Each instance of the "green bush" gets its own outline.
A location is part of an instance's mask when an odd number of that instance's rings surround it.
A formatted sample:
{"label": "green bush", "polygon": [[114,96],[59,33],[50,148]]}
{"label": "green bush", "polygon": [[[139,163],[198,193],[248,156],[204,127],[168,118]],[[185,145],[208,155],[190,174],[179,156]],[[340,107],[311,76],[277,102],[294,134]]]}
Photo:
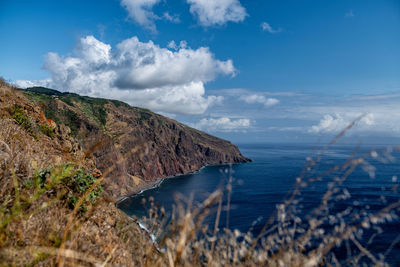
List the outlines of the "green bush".
{"label": "green bush", "polygon": [[[97,179],[90,174],[89,174],[83,169],[78,169],[74,176],[70,177],[66,182],[66,184],[70,190],[69,196],[68,197],[68,201],[71,208],[75,208],[75,206],[79,200],[79,198],[83,196],[85,192],[91,188]],[[81,213],[87,211],[87,204],[95,202],[102,194],[103,189],[101,185],[99,185],[91,191],[84,203],[80,208]]]}
{"label": "green bush", "polygon": [[[93,186],[97,179],[83,169],[76,169],[73,163],[58,165],[48,169],[44,169],[37,171],[33,177],[24,183],[24,187],[28,188],[35,187],[41,192],[51,189],[58,185],[65,186],[68,188],[68,194],[66,194],[66,199],[70,208],[73,209],[86,192],[88,190]],[[87,206],[94,203],[102,194],[103,189],[101,185],[97,185],[88,195],[78,210],[82,213],[87,212]]]}
{"label": "green bush", "polygon": [[81,122],[80,118],[79,118],[78,114],[71,110],[67,109],[68,110],[62,110],[61,112],[61,116],[63,119],[63,123],[71,129],[71,134],[74,136],[76,136],[78,132]]}
{"label": "green bush", "polygon": [[108,100],[113,103],[116,108],[117,106],[117,108],[122,106],[123,107],[130,107],[129,105],[121,101],[115,100]]}
{"label": "green bush", "polygon": [[39,124],[39,128],[42,133],[52,138],[55,136],[54,131],[51,127],[45,124],[41,124],[40,126]]}
{"label": "green bush", "polygon": [[15,121],[29,132],[31,133],[33,132],[32,127],[32,123],[21,108],[17,106],[16,105],[12,111],[12,114]]}
{"label": "green bush", "polygon": [[149,120],[152,116],[152,114],[151,113],[147,111],[142,111],[145,109],[141,110],[140,111],[140,116],[139,121],[145,121]]}
{"label": "green bush", "polygon": [[[78,197],[72,194],[68,196],[68,202],[71,209],[73,209],[78,202],[79,201]],[[84,210],[85,211],[86,211],[85,207]]]}
{"label": "green bush", "polygon": [[94,114],[99,121],[102,126],[105,126],[107,119],[107,110],[105,108],[101,107],[96,107],[98,108],[94,108]]}
{"label": "green bush", "polygon": [[42,169],[37,172],[34,178],[35,181],[37,185],[43,186],[46,182],[47,176],[49,176],[51,172],[50,169]]}
{"label": "green bush", "polygon": [[24,186],[28,188],[33,187],[44,190],[52,188],[58,184],[63,183],[75,174],[74,164],[70,163],[65,164],[57,165],[47,169],[41,169],[35,172],[32,178],[25,180]]}

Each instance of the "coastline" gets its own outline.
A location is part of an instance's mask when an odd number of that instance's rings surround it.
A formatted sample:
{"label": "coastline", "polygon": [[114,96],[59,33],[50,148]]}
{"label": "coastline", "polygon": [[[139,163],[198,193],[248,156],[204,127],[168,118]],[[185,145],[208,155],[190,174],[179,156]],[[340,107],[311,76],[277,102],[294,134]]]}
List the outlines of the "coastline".
{"label": "coastline", "polygon": [[130,198],[139,196],[146,191],[160,187],[163,182],[168,179],[173,179],[182,176],[186,175],[195,174],[207,167],[214,166],[234,165],[247,163],[252,161],[251,160],[250,158],[249,161],[245,162],[228,163],[212,164],[208,164],[203,166],[197,170],[191,172],[180,174],[175,175],[162,178],[158,178],[156,181],[152,182],[147,186],[133,193],[126,196],[121,197],[116,201],[115,205],[118,209],[118,205]]}
{"label": "coastline", "polygon": [[159,247],[155,236],[151,232],[138,218],[130,216],[124,212],[118,207],[121,203],[130,198],[139,196],[146,191],[160,187],[165,180],[177,178],[181,176],[199,173],[202,170],[207,167],[214,166],[229,166],[246,163],[251,162],[251,158],[245,162],[229,163],[213,164],[208,164],[201,167],[197,170],[191,172],[160,178],[155,181],[151,183],[147,186],[127,196],[122,197],[115,202],[115,207],[123,212],[131,221],[135,223],[152,242],[155,248],[159,253],[164,251]]}

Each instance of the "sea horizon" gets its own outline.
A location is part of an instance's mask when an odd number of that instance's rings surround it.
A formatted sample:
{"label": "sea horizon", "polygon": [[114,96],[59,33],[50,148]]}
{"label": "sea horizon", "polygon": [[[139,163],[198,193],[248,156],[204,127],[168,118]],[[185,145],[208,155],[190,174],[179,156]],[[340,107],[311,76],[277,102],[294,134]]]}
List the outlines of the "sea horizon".
{"label": "sea horizon", "polygon": [[[256,235],[262,228],[266,220],[275,214],[277,206],[285,201],[292,191],[296,182],[296,178],[300,176],[308,159],[319,154],[312,146],[301,144],[289,145],[267,144],[262,145],[258,144],[243,144],[238,146],[244,155],[251,158],[252,162],[235,165],[219,165],[206,167],[195,173],[176,177],[164,180],[159,187],[148,190],[133,196],[120,203],[118,207],[131,216],[133,215],[141,221],[141,217],[146,215],[147,210],[143,205],[143,199],[154,198],[154,201],[165,208],[167,214],[172,213],[172,205],[176,205],[176,195],[180,201],[193,199],[193,204],[202,202],[214,191],[222,188],[226,194],[228,193],[225,188],[229,181],[229,173],[232,173],[232,192],[228,213],[226,198],[223,203],[220,226],[221,230],[226,226],[226,220],[229,213],[229,228],[233,231],[237,229],[242,232],[247,232],[250,228],[252,234]],[[348,201],[335,203],[332,207],[332,211],[338,212],[343,209],[343,203],[352,204],[358,201],[360,206],[372,206],[369,212],[374,212],[389,204],[399,200],[397,192],[389,190],[397,183],[391,179],[400,173],[400,166],[393,163],[384,164],[373,161],[376,168],[373,178],[366,170],[355,170],[353,174],[349,176],[343,186],[351,196]],[[319,204],[323,194],[328,188],[328,179],[303,188],[303,192],[299,202],[299,212],[302,213]],[[333,145],[324,155],[320,163],[322,169],[321,172],[335,165],[341,165],[351,156],[356,148],[346,145]],[[400,233],[394,225],[389,223],[388,230],[384,235],[395,236]],[[211,229],[214,225],[215,215],[211,215],[206,221]],[[359,154],[374,151],[380,151],[361,146]],[[389,263],[396,264],[400,263],[400,257],[394,256]],[[378,245],[389,247],[391,243],[380,240]],[[388,202],[379,202],[382,195],[388,198]],[[397,158],[399,153],[395,152]]]}

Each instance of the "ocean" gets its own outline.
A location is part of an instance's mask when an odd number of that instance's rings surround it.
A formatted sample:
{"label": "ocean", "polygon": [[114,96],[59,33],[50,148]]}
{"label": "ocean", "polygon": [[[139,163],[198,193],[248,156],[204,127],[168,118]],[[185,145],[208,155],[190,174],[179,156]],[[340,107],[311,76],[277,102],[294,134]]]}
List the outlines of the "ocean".
{"label": "ocean", "polygon": [[[320,156],[318,148],[312,145],[301,144],[240,144],[239,148],[244,156],[252,158],[252,162],[241,164],[208,166],[193,174],[183,175],[165,180],[159,187],[148,190],[139,195],[133,196],[120,203],[118,207],[129,215],[134,215],[139,218],[146,214],[146,209],[141,202],[143,198],[148,199],[151,195],[158,204],[164,206],[168,214],[175,203],[176,196],[180,195],[187,199],[193,199],[194,203],[203,201],[210,193],[219,188],[225,188],[231,176],[232,178],[232,192],[230,196],[230,208],[227,212],[227,193],[225,189],[224,209],[221,215],[220,228],[227,227],[245,232],[250,231],[256,236],[267,220],[275,214],[277,205],[283,202],[293,190],[298,177],[305,173],[303,180],[306,181],[310,178],[319,177],[315,182],[309,183],[303,188],[298,196],[297,212],[305,223],[312,214],[312,210],[320,204],[323,194],[327,191],[329,182],[336,178],[343,177],[348,169],[334,169],[335,166],[343,165],[351,156],[364,158],[360,165],[349,175],[339,187],[344,197],[334,196],[335,200],[328,206],[331,214],[341,212],[350,207],[352,211],[345,219],[348,224],[356,224],[366,214],[372,214],[393,203],[400,201],[400,195],[397,188],[400,180],[400,151],[380,145],[376,146],[333,145]],[[394,266],[400,266],[400,242],[394,242],[400,237],[400,222],[388,217],[384,224],[371,226],[374,230],[366,229],[362,240],[368,240],[375,231],[383,232],[374,238],[372,243],[366,245],[376,256],[384,255],[387,262]],[[306,164],[321,158],[313,167],[305,168]],[[214,220],[212,215],[206,222],[212,224]],[[395,214],[400,214],[399,210],[395,210]],[[343,253],[338,249],[338,255]]]}

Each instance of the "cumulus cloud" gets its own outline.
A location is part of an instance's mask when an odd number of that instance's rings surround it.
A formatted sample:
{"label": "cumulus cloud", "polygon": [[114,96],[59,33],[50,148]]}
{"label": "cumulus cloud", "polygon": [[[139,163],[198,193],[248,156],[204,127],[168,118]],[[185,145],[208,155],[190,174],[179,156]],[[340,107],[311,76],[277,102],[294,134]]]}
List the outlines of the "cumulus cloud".
{"label": "cumulus cloud", "polygon": [[158,47],[151,42],[145,43],[140,42],[135,37],[124,41],[117,45],[117,53],[115,58],[118,63],[119,71],[115,80],[115,85],[119,88],[127,88],[138,89],[151,88],[169,85],[175,86],[189,83],[190,82],[207,82],[212,80],[220,74],[235,75],[235,70],[231,60],[223,61],[216,60],[207,47],[201,47],[195,50],[188,48],[181,47],[176,51],[171,51],[167,49]]}
{"label": "cumulus cloud", "polygon": [[[44,69],[48,70],[51,75],[51,79],[42,82],[47,86],[57,89],[91,96],[115,98],[125,101],[133,105],[145,107],[158,111],[173,113],[192,114],[201,114],[211,105],[222,101],[222,97],[212,96],[205,96],[204,83],[213,80],[219,75],[235,75],[235,69],[231,60],[221,61],[216,59],[206,46],[195,49],[188,48],[186,43],[182,43],[173,50],[162,48],[152,42],[140,42],[136,36],[118,43],[115,49],[91,36],[81,38],[73,56],[60,56],[55,53],[48,53],[45,59]],[[19,85],[32,85],[36,82],[20,81]]]}
{"label": "cumulus cloud", "polygon": [[154,21],[154,20],[158,19],[158,15],[157,17],[152,11],[153,6],[161,1],[159,0],[121,0],[121,4],[128,12],[130,18],[131,18],[140,25],[153,31],[156,31],[156,27]]}
{"label": "cumulus cloud", "polygon": [[223,25],[229,22],[240,22],[244,20],[247,15],[245,8],[240,4],[239,0],[220,0],[216,1],[204,0],[187,0],[187,2],[190,6],[190,11],[192,15],[196,16],[198,20],[200,25],[205,26]]}
{"label": "cumulus cloud", "polygon": [[[324,115],[324,116],[317,125],[313,125],[309,130],[309,132],[314,133],[337,133],[344,129],[358,117],[362,114],[359,114],[357,116],[345,114],[339,114],[337,113],[332,115],[328,114]],[[363,117],[355,128],[359,131],[372,130],[372,127],[376,124],[375,117],[373,113],[369,113]]]}
{"label": "cumulus cloud", "polygon": [[261,25],[262,30],[265,31],[266,31],[273,34],[274,33],[278,33],[282,31],[282,29],[280,28],[276,29],[272,28],[272,27],[269,23],[265,22],[262,22]]}
{"label": "cumulus cloud", "polygon": [[250,95],[242,96],[239,98],[249,104],[259,103],[262,104],[267,107],[275,105],[279,103],[280,102],[278,99],[274,98],[267,98],[263,95],[254,94]]}
{"label": "cumulus cloud", "polygon": [[192,124],[191,125],[191,126],[200,130],[202,130],[212,132],[229,132],[244,131],[250,127],[250,120],[248,119],[232,119],[228,117],[222,117],[220,118],[205,118],[201,119],[198,123]]}

